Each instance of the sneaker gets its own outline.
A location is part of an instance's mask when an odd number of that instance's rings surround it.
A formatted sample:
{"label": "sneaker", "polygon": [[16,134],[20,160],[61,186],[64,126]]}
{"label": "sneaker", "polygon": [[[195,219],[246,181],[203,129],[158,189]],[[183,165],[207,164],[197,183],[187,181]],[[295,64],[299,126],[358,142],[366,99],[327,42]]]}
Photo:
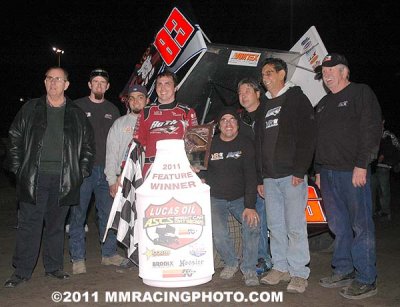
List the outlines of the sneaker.
{"label": "sneaker", "polygon": [[304,293],[308,284],[308,280],[300,277],[295,276],[291,278],[290,282],[287,287],[287,292],[292,293]]}
{"label": "sneaker", "polygon": [[271,265],[268,265],[265,260],[264,258],[259,258],[256,267],[256,272],[258,276],[260,276],[265,273],[269,271],[271,269]]}
{"label": "sneaker", "polygon": [[239,270],[238,266],[233,267],[229,266],[227,266],[221,271],[220,276],[220,278],[223,279],[232,279],[237,271]]}
{"label": "sneaker", "polygon": [[243,273],[243,277],[245,281],[246,286],[258,286],[260,284],[256,272],[250,271]]}
{"label": "sneaker", "polygon": [[102,257],[101,265],[108,265],[123,266],[127,265],[127,264],[129,261],[129,259],[123,257],[118,254],[115,255],[110,257]]}
{"label": "sneaker", "polygon": [[288,282],[291,280],[290,275],[288,272],[283,272],[273,269],[272,270],[268,272],[266,276],[263,277],[260,281],[262,284],[275,285],[282,281]]}
{"label": "sneaker", "polygon": [[138,265],[137,265],[133,262],[128,259],[127,258],[128,261],[125,265],[124,261],[120,266],[116,268],[116,272],[119,273],[125,273],[129,271],[136,270],[138,267]]}
{"label": "sneaker", "polygon": [[320,279],[319,283],[322,287],[329,288],[335,288],[347,286],[351,284],[355,277],[355,272],[350,272],[352,273],[344,274],[331,274],[333,275],[329,277],[325,277],[321,279]]}
{"label": "sneaker", "polygon": [[354,280],[351,284],[350,286],[344,288],[339,292],[341,296],[342,296],[348,299],[362,299],[376,295],[378,291],[376,285],[376,283],[370,284],[363,284],[356,280]]}
{"label": "sneaker", "polygon": [[83,274],[87,272],[86,271],[85,260],[80,260],[72,263],[72,273],[75,275],[79,274]]}

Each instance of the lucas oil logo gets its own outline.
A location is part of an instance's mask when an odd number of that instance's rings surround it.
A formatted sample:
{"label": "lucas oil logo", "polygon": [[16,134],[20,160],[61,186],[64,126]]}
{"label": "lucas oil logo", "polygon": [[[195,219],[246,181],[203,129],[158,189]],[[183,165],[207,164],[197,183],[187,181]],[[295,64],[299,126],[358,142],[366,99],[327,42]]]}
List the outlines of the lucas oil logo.
{"label": "lucas oil logo", "polygon": [[171,200],[162,205],[155,205],[151,204],[145,211],[145,216],[143,220],[143,227],[148,237],[154,244],[174,249],[178,249],[184,246],[192,243],[199,239],[202,233],[205,222],[205,217],[202,212],[202,208],[195,202],[187,204],[180,202],[171,197]]}

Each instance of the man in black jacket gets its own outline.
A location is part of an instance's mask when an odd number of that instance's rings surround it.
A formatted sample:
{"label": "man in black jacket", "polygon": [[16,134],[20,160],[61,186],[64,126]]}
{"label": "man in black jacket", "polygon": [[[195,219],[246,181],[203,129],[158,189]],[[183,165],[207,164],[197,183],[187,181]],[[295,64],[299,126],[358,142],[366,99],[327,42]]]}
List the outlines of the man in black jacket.
{"label": "man in black jacket", "polygon": [[287,64],[279,58],[266,58],[262,68],[262,81],[267,90],[266,95],[267,101],[262,104],[263,109],[258,115],[255,122],[256,157],[259,186],[257,191],[265,197],[265,201],[267,213],[267,221],[270,232],[270,243],[273,267],[269,273],[261,279],[261,283],[275,285],[282,281],[290,281],[287,287],[287,291],[293,293],[303,293],[307,287],[310,270],[307,265],[310,259],[305,212],[308,190],[307,173],[312,161],[315,143],[315,131],[314,110],[309,100],[299,87],[286,81],[287,73]]}
{"label": "man in black jacket", "polygon": [[16,193],[19,203],[18,227],[16,241],[16,246],[13,258],[14,273],[5,283],[5,288],[14,288],[31,277],[39,254],[42,234],[43,229],[43,261],[46,275],[58,279],[66,279],[70,277],[63,270],[64,224],[70,206],[79,203],[79,189],[84,177],[90,176],[95,153],[92,128],[83,111],[63,93],[69,86],[68,73],[60,67],[53,67],[47,70],[44,82],[47,94],[38,99],[34,99],[26,103],[17,114],[9,130],[8,157],[10,170],[16,175],[17,185]]}
{"label": "man in black jacket", "polygon": [[381,110],[376,96],[368,85],[354,83],[349,80],[350,72],[346,58],[342,55],[334,53],[326,55],[318,69],[322,73],[323,81],[330,92],[320,100],[316,108],[316,114],[318,129],[318,139],[315,159],[316,169],[316,184],[320,187],[325,207],[329,227],[335,236],[335,245],[332,259],[333,275],[320,279],[320,285],[327,288],[345,287],[339,293],[347,299],[362,299],[376,294],[376,265],[375,232],[372,217],[372,203],[370,183],[370,164],[377,156],[382,131],[381,124]]}

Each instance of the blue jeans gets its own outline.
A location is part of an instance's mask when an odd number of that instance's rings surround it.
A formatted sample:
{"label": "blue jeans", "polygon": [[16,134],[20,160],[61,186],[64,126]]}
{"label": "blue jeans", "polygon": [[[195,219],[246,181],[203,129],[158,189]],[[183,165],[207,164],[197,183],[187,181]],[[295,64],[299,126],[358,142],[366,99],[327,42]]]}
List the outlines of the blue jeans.
{"label": "blue jeans", "polygon": [[271,259],[269,248],[268,227],[267,228],[266,208],[264,199],[257,194],[256,206],[256,210],[259,216],[260,220],[260,234],[258,250],[258,258],[262,258],[265,260],[267,267],[272,268]]}
{"label": "blue jeans", "polygon": [[231,201],[211,197],[212,229],[214,244],[225,265],[225,266],[237,267],[239,263],[238,258],[235,252],[233,240],[229,232],[228,223],[228,216],[230,212],[235,219],[241,223],[243,260],[242,258],[241,269],[242,273],[249,272],[254,272],[257,261],[257,255],[260,227],[250,227],[247,223],[242,221],[242,214],[244,210],[244,197]]}
{"label": "blue jeans", "polygon": [[334,253],[333,251],[332,265],[336,274],[346,274],[356,270],[356,280],[362,283],[371,284],[375,282],[376,278],[376,265],[375,235],[374,224],[372,218],[372,205],[370,185],[370,176],[368,171],[367,184],[363,187],[359,188],[355,188],[352,183],[352,177],[353,173],[350,171],[335,171],[322,168],[320,173],[321,179],[321,192],[327,217],[328,224],[330,229],[335,234]]}
{"label": "blue jeans", "polygon": [[275,179],[271,178],[264,178],[264,191],[267,215],[268,227],[270,231],[270,244],[273,267],[276,270],[283,272],[289,272],[291,276],[301,277],[307,279],[309,276],[310,270],[307,266],[310,260],[310,256],[308,242],[307,226],[305,212],[308,195],[307,177],[304,178],[304,182],[295,187],[292,184],[292,176]]}
{"label": "blue jeans", "polygon": [[84,179],[80,189],[80,201],[79,205],[71,207],[70,214],[69,247],[72,261],[77,261],[84,260],[86,251],[85,246],[85,240],[86,234],[84,229],[87,211],[93,192],[95,195],[95,202],[97,214],[102,257],[110,257],[117,254],[117,243],[115,231],[110,230],[104,243],[102,243],[113,201],[109,193],[109,186],[104,173],[104,167],[100,166],[93,167],[91,176]]}

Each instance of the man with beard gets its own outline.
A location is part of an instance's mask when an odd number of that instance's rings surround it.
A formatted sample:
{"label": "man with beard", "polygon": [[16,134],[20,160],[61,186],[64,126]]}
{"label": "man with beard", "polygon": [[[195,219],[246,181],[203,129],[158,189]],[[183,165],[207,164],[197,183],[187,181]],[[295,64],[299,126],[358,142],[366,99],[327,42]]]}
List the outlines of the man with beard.
{"label": "man with beard", "polygon": [[128,147],[131,141],[137,120],[142,109],[146,106],[149,101],[147,93],[146,87],[141,85],[135,85],[128,91],[127,105],[129,113],[117,119],[112,126],[109,131],[107,138],[106,155],[105,172],[109,186],[110,195],[114,198],[118,188],[118,177],[122,171],[121,166],[127,152]]}
{"label": "man with beard", "polygon": [[[69,245],[71,258],[73,265],[73,274],[77,274],[86,273],[85,256],[85,233],[84,226],[88,208],[93,192],[95,195],[95,202],[98,221],[99,233],[100,241],[104,236],[105,230],[112,205],[112,199],[109,192],[109,186],[104,172],[106,151],[106,141],[109,130],[114,122],[120,115],[118,108],[104,97],[105,93],[110,87],[108,73],[102,69],[96,69],[91,72],[88,84],[91,91],[89,96],[76,100],[77,105],[85,112],[94,130],[96,147],[96,154],[95,161],[92,173],[90,177],[84,179],[80,189],[80,200],[79,205],[72,207],[70,213]],[[108,265],[125,266],[129,261],[125,258],[121,257],[117,252],[117,245],[116,234],[111,230],[103,244],[101,242],[102,265]]]}

